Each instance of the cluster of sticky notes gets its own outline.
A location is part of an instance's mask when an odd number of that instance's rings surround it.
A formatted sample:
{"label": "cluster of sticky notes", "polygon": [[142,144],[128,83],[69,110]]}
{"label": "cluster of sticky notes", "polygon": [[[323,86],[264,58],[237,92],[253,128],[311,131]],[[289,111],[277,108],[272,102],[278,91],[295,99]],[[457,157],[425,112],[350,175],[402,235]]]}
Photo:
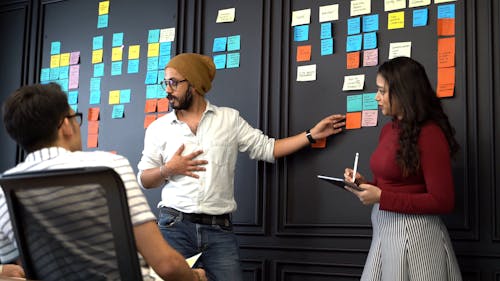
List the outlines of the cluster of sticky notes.
{"label": "cluster of sticky notes", "polygon": [[103,77],[105,73],[105,66],[103,60],[104,37],[102,35],[98,35],[93,37],[92,44],[92,58],[91,60],[93,68],[93,74],[90,81],[89,100],[89,104],[93,105],[101,103],[101,77]]}
{"label": "cluster of sticky notes", "polygon": [[[370,15],[366,15],[362,17],[356,17],[348,19],[347,26],[346,53],[346,69],[355,69],[360,67],[361,65],[366,66],[376,66],[378,63],[378,47],[377,32],[379,29],[379,14],[374,14]],[[362,65],[361,62],[361,54],[363,54],[362,59]]]}
{"label": "cluster of sticky notes", "polygon": [[160,98],[158,99],[147,99],[145,104],[145,108],[144,110],[146,114],[145,116],[144,123],[144,128],[147,128],[152,122],[166,114],[169,110],[169,100],[166,98]]}
{"label": "cluster of sticky notes", "polygon": [[377,125],[378,115],[378,104],[375,98],[376,93],[366,93],[360,94],[347,96],[346,129],[358,129],[362,127],[372,127]]}
{"label": "cluster of sticky notes", "polygon": [[[292,11],[292,19],[291,26],[293,27],[294,37],[294,42],[301,42],[309,40],[309,27],[311,15],[311,9],[306,9],[302,10]],[[303,65],[297,67],[297,81],[312,81],[316,80],[316,65],[314,64],[312,65]],[[296,61],[299,62],[305,62],[311,60],[311,56],[312,48],[310,44],[306,45],[301,45],[297,46]],[[330,31],[330,38],[331,36],[331,29]],[[327,33],[325,30],[325,34]]]}
{"label": "cluster of sticky notes", "polygon": [[455,36],[455,4],[446,4],[444,5],[438,5],[437,16],[438,45],[437,64],[438,68],[436,93],[438,97],[451,97],[454,95],[455,81]]}
{"label": "cluster of sticky notes", "polygon": [[123,51],[124,47],[123,42],[123,33],[114,33],[112,39],[112,47],[111,68],[111,76],[120,75],[122,74],[123,58]]}
{"label": "cluster of sticky notes", "polygon": [[109,13],[109,7],[110,1],[101,1],[100,3],[99,1],[98,12],[98,17],[97,28],[99,29],[108,27]]}
{"label": "cluster of sticky notes", "polygon": [[324,22],[319,26],[321,27],[320,31],[321,49],[321,53],[320,51],[321,56],[330,55],[334,53],[333,43],[332,24],[331,22]]}
{"label": "cluster of sticky notes", "polygon": [[172,55],[171,51],[172,47],[172,42],[175,38],[175,28],[167,28],[163,29],[153,29],[148,31],[148,39],[147,62],[147,70],[144,82],[146,86],[146,99],[166,98],[166,93],[159,84],[164,78],[165,74],[164,69],[170,60]]}
{"label": "cluster of sticky notes", "polygon": [[[214,63],[217,69],[232,68],[238,68],[240,65],[240,55],[241,35],[233,35],[231,36],[214,38],[212,52],[214,53],[213,58]],[[223,51],[225,53],[219,53]]]}
{"label": "cluster of sticky notes", "polygon": [[40,74],[40,83],[45,84],[51,82],[59,84],[64,92],[68,92],[68,101],[73,110],[77,112],[78,94],[79,83],[80,69],[80,51],[68,52],[61,53],[61,42],[55,41],[51,42],[50,59],[50,68],[42,68]]}
{"label": "cluster of sticky notes", "polygon": [[100,116],[100,108],[98,107],[92,107],[88,109],[87,120],[87,148],[96,148],[98,145],[99,122]]}
{"label": "cluster of sticky notes", "polygon": [[124,118],[124,108],[125,110],[124,104],[129,103],[130,103],[131,97],[131,90],[129,89],[123,89],[119,90],[113,90],[109,91],[109,93],[108,104],[113,105],[112,114],[112,119],[117,119]]}

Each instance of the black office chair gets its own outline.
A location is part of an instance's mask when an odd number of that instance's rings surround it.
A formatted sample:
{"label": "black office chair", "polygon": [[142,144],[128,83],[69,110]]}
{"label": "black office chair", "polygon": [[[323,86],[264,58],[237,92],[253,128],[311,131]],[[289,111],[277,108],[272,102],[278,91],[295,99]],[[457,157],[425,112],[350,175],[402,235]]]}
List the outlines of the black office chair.
{"label": "black office chair", "polygon": [[143,280],[137,254],[125,189],[122,180],[113,169],[106,167],[68,169],[23,173],[0,176],[0,184],[4,190],[20,254],[28,279],[49,280]]}

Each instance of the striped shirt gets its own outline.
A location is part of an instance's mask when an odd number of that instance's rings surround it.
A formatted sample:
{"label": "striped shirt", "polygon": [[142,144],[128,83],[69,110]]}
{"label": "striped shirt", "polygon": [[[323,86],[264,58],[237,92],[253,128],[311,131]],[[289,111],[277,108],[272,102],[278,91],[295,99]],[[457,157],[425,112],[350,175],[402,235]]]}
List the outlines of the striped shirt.
{"label": "striped shirt", "polygon": [[[49,147],[28,154],[24,162],[5,172],[4,174],[57,169],[105,166],[112,168],[119,174],[125,186],[132,223],[134,226],[155,220],[154,216],[150,209],[146,199],[139,187],[134,173],[127,159],[119,155],[101,151],[89,152],[78,151],[72,152],[60,147]],[[58,190],[49,194],[36,195],[49,199],[50,203],[58,208],[66,208],[75,212],[75,221],[81,226],[83,235],[90,235],[96,243],[85,248],[80,245],[69,245],[69,247],[82,252],[88,250],[85,256],[92,263],[96,262],[101,264],[96,266],[95,272],[105,271],[107,265],[103,263],[101,259],[112,256],[104,250],[94,250],[99,243],[110,242],[109,226],[106,221],[107,217],[105,210],[92,207],[76,211],[72,209],[75,202],[81,203],[83,201],[90,206],[105,198],[95,189],[87,184],[76,190],[69,192],[62,187]],[[1,233],[0,242],[2,261],[7,261],[18,255],[6,206],[5,199],[2,192],[0,198]],[[81,212],[89,213],[96,219],[77,221]],[[149,269],[139,253],[139,258],[145,278],[149,273]],[[66,244],[72,244],[65,241],[64,234],[55,233],[55,239],[60,239]],[[36,208],[44,208],[43,203],[37,203]],[[50,200],[51,196],[59,200]],[[105,279],[116,279],[109,276]],[[64,196],[64,202],[60,199]],[[98,269],[101,265],[102,270]]]}

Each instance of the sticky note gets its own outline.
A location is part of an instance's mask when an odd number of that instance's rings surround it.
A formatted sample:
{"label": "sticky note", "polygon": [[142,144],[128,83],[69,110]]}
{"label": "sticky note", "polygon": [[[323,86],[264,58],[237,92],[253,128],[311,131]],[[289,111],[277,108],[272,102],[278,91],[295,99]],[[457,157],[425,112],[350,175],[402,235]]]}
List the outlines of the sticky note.
{"label": "sticky note", "polygon": [[78,51],[74,52],[71,52],[70,55],[70,65],[78,64],[80,60],[80,52]]}
{"label": "sticky note", "polygon": [[88,134],[98,134],[99,122],[100,121],[88,121],[87,125],[88,131],[87,129]]}
{"label": "sticky note", "polygon": [[114,105],[112,111],[112,119],[116,119],[123,118],[124,116],[124,105],[122,104],[118,104],[120,105]]}
{"label": "sticky note", "polygon": [[93,64],[97,63],[101,63],[103,60],[103,50],[101,49],[97,50],[93,50],[92,53],[92,62]]}
{"label": "sticky note", "polygon": [[436,91],[437,96],[441,98],[444,97],[451,97],[454,95],[455,81],[455,67],[451,67],[449,68],[438,68],[438,75]]}
{"label": "sticky note", "polygon": [[409,0],[409,5],[407,5],[411,8],[423,6],[430,5],[431,1],[432,0]]}
{"label": "sticky note", "polygon": [[105,15],[99,15],[98,18],[97,28],[100,29],[100,28],[104,28],[108,27],[108,14],[103,14]]}
{"label": "sticky note", "polygon": [[148,127],[152,122],[156,120],[156,114],[147,114],[146,116],[145,114],[144,124],[144,128],[148,128]]}
{"label": "sticky note", "polygon": [[455,17],[455,4],[448,4],[444,5],[440,5],[438,6],[437,17],[439,19],[447,18],[450,19],[454,19]]}
{"label": "sticky note", "polygon": [[225,68],[226,62],[226,54],[219,54],[221,55],[217,55],[213,56],[213,60],[216,67],[216,69],[221,69]]}
{"label": "sticky note", "polygon": [[363,36],[363,48],[364,50],[373,49],[377,48],[377,36],[376,32],[370,32],[368,33],[364,33]]}
{"label": "sticky note", "polygon": [[218,10],[217,18],[216,19],[216,23],[234,22],[235,16],[235,8],[228,8],[230,9],[226,9]]}
{"label": "sticky note", "polygon": [[93,38],[93,46],[92,50],[104,49],[103,48],[103,36],[96,36],[94,37]]}
{"label": "sticky note", "polygon": [[69,68],[69,89],[75,89],[79,87],[79,77],[80,65],[71,65]]}
{"label": "sticky note", "polygon": [[40,77],[40,81],[49,81],[50,79],[50,68],[42,68],[41,71]]}
{"label": "sticky note", "polygon": [[163,99],[159,99],[157,103],[157,111],[160,112],[167,112],[169,109],[169,100],[165,98],[161,98]]}
{"label": "sticky note", "polygon": [[159,56],[158,63],[158,69],[164,69],[169,62],[170,60],[170,56],[164,55],[166,56]]}
{"label": "sticky note", "polygon": [[332,38],[332,24],[329,22],[325,22],[327,23],[322,23],[321,26],[320,39],[325,39]]}
{"label": "sticky note", "polygon": [[350,16],[355,16],[360,15],[367,14],[371,13],[371,0],[353,0],[351,1],[350,10]]}
{"label": "sticky note", "polygon": [[98,144],[98,135],[96,134],[88,134],[87,137],[87,148],[97,148]]}
{"label": "sticky note", "polygon": [[338,20],[339,16],[339,4],[331,4],[333,5],[329,5],[321,6],[319,8],[319,22],[333,21]]}
{"label": "sticky note", "polygon": [[124,104],[126,103],[130,103],[131,99],[131,89],[124,89],[120,90],[120,95],[119,99],[120,103]]}
{"label": "sticky note", "polygon": [[109,95],[108,104],[119,104],[120,102],[120,90],[111,90],[113,91],[109,91]]}
{"label": "sticky note", "polygon": [[306,41],[308,40],[309,26],[310,25],[302,25],[298,26],[295,26],[294,29],[294,41],[298,42],[302,41]]}
{"label": "sticky note", "polygon": [[346,114],[346,121],[345,119],[346,125],[345,129],[357,129],[361,128],[361,121],[362,113],[360,112],[349,112],[347,113]]}
{"label": "sticky note", "polygon": [[377,125],[378,117],[378,110],[363,110],[362,113],[362,121],[361,126],[364,127],[372,127]]}
{"label": "sticky note", "polygon": [[363,99],[363,105],[362,109],[365,110],[377,110],[378,108],[378,104],[376,100],[375,99],[376,93],[366,93],[362,95]]}
{"label": "sticky note", "polygon": [[101,78],[91,78],[90,83],[90,89],[91,91],[100,90],[101,80]]}
{"label": "sticky note", "polygon": [[352,69],[359,68],[360,62],[360,53],[359,51],[357,52],[351,52],[346,54],[346,68],[348,69]]}
{"label": "sticky note", "polygon": [[146,88],[146,99],[156,99],[158,95],[158,86],[160,86],[155,84],[153,85],[147,85]]}
{"label": "sticky note", "polygon": [[171,56],[171,42],[161,42],[160,44],[159,51],[159,55],[162,56]]}
{"label": "sticky note", "polygon": [[378,65],[378,49],[373,49],[371,50],[367,50],[363,51],[363,66],[374,66]]}
{"label": "sticky note", "polygon": [[60,54],[60,66],[69,66],[70,62],[70,53],[62,53],[64,54]]}
{"label": "sticky note", "polygon": [[102,15],[110,13],[109,12],[109,1],[101,1],[100,3],[99,1],[98,14],[98,15]]}
{"label": "sticky note", "polygon": [[131,45],[130,47],[129,45],[128,59],[137,59],[139,58],[140,50],[140,45]]}
{"label": "sticky note", "polygon": [[419,9],[413,10],[413,27],[417,27],[426,26],[428,22],[428,9],[426,8],[422,9]]}
{"label": "sticky note", "polygon": [[411,57],[411,47],[412,43],[410,42],[394,42],[389,44],[389,57],[387,58],[391,59],[400,56]]}
{"label": "sticky note", "polygon": [[362,90],[364,86],[365,76],[364,74],[359,74],[361,75],[356,75],[344,76],[344,81],[342,90],[345,91],[358,90]]}
{"label": "sticky note", "polygon": [[438,19],[437,22],[437,35],[440,36],[451,36],[455,35],[455,19],[448,19],[444,18],[446,19]]}
{"label": "sticky note", "polygon": [[321,42],[321,56],[330,55],[332,55],[334,51],[333,44],[333,38],[329,38],[327,39],[322,39]]}
{"label": "sticky note", "polygon": [[229,51],[233,51],[240,50],[240,35],[233,35],[235,36],[231,36],[227,37],[227,50]]}
{"label": "sticky note", "polygon": [[97,91],[91,91],[90,93],[89,100],[89,104],[100,104],[100,99],[101,95],[100,90],[95,90]]}
{"label": "sticky note", "polygon": [[112,39],[112,47],[119,47],[123,45],[123,33],[114,33]]}
{"label": "sticky note", "polygon": [[128,60],[127,74],[128,73],[138,73],[139,71],[139,61],[138,59],[134,59],[132,60]]}
{"label": "sticky note", "polygon": [[346,52],[350,52],[357,51],[361,50],[362,42],[362,35],[360,34],[356,35],[353,35],[347,36],[346,48]]}
{"label": "sticky note", "polygon": [[158,29],[151,29],[153,30],[149,30],[148,35],[148,43],[155,43],[159,42],[160,36],[160,30]]}
{"label": "sticky note", "polygon": [[58,41],[53,41],[55,42],[51,42],[51,49],[50,53],[51,55],[60,54],[61,43]]}
{"label": "sticky note", "polygon": [[310,61],[311,57],[311,45],[305,45],[303,46],[297,46],[297,50],[296,61],[299,62],[306,61]]}
{"label": "sticky note", "polygon": [[362,95],[350,95],[352,96],[347,96],[347,112],[351,112],[362,111],[362,103],[363,99]]}
{"label": "sticky note", "polygon": [[88,114],[87,120],[90,121],[95,121],[99,120],[100,107],[92,107],[88,109]]}
{"label": "sticky note", "polygon": [[93,77],[100,77],[104,76],[104,63],[97,63],[99,64],[94,64]]}
{"label": "sticky note", "polygon": [[438,41],[438,52],[437,56],[438,64],[438,68],[451,67],[455,66],[455,38],[453,37],[449,37],[447,38],[439,38]]}
{"label": "sticky note", "polygon": [[348,19],[347,24],[347,34],[350,35],[357,34],[361,32],[361,18],[359,17],[354,17],[356,18],[352,18]]}
{"label": "sticky note", "polygon": [[160,32],[160,38],[159,42],[171,42],[175,40],[175,28],[168,28],[164,29],[161,29]]}
{"label": "sticky note", "polygon": [[121,61],[122,59],[123,52],[123,48],[121,46],[119,47],[113,47],[112,50],[112,61]]}
{"label": "sticky note", "polygon": [[240,53],[238,52],[236,53],[228,53],[227,55],[226,68],[235,68],[239,67],[240,61]]}
{"label": "sticky note", "polygon": [[145,113],[149,113],[156,112],[157,99],[147,99],[145,103]]}
{"label": "sticky note", "polygon": [[306,25],[310,24],[311,9],[305,9],[301,10],[297,10],[292,12],[292,19],[291,26]]}
{"label": "sticky note", "polygon": [[297,81],[315,81],[316,79],[316,64],[312,64],[314,65],[310,65],[298,66],[297,69]]}
{"label": "sticky note", "polygon": [[406,0],[384,0],[384,11],[389,11],[402,9],[406,8]]}
{"label": "sticky note", "polygon": [[159,56],[159,43],[150,43],[149,45],[148,43],[148,48],[147,57]]}
{"label": "sticky note", "polygon": [[60,71],[59,67],[54,67],[56,68],[50,68],[49,80],[54,80],[59,79],[59,75]]}
{"label": "sticky note", "polygon": [[117,62],[112,62],[111,67],[111,75],[113,76],[117,75],[121,75],[122,73],[122,61],[115,61]]}
{"label": "sticky note", "polygon": [[59,67],[60,65],[60,56],[59,54],[57,55],[51,55],[50,60],[50,68],[52,68]]}
{"label": "sticky note", "polygon": [[145,80],[145,84],[151,85],[153,84],[157,84],[157,71],[147,71]]}
{"label": "sticky note", "polygon": [[375,14],[371,15],[363,16],[363,32],[367,32],[378,31],[379,27],[379,16],[378,14]]}
{"label": "sticky note", "polygon": [[78,102],[78,91],[69,91],[68,94],[68,104],[77,104]]}
{"label": "sticky note", "polygon": [[61,66],[63,67],[59,67],[59,78],[61,79],[65,79],[69,78],[69,66]]}
{"label": "sticky note", "polygon": [[226,51],[227,37],[217,37],[219,38],[214,38],[213,47],[212,51],[215,52],[221,52]]}
{"label": "sticky note", "polygon": [[[165,71],[162,69],[160,70],[158,70],[157,73],[157,79],[158,83],[163,80],[164,80],[165,75]],[[161,88],[161,85],[159,85],[160,87],[158,88]]]}
{"label": "sticky note", "polygon": [[397,29],[404,28],[405,19],[404,18],[404,11],[399,11],[401,12],[397,12],[389,13],[388,16],[388,28],[389,30],[393,29]]}
{"label": "sticky note", "polygon": [[147,70],[149,71],[153,70],[157,70],[159,67],[159,63],[158,65],[159,59],[159,57],[155,56],[156,57],[151,57],[147,58]]}
{"label": "sticky note", "polygon": [[322,139],[317,139],[315,143],[310,144],[311,148],[325,148],[326,146],[326,138],[320,138]]}

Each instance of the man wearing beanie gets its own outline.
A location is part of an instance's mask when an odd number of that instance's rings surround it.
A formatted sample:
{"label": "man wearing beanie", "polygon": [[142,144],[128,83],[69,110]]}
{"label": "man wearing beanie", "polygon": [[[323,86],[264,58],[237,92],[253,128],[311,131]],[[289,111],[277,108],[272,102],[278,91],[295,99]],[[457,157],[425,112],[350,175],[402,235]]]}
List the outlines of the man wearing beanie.
{"label": "man wearing beanie", "polygon": [[142,157],[138,165],[139,171],[138,176],[140,184],[146,189],[162,187],[162,198],[158,205],[159,211],[158,225],[167,242],[186,257],[202,252],[200,263],[206,271],[208,280],[216,281],[242,281],[242,274],[239,262],[239,250],[235,234],[232,231],[232,224],[230,214],[236,210],[236,203],[234,199],[234,173],[238,151],[247,152],[250,158],[272,162],[277,158],[288,155],[320,139],[342,132],[345,115],[332,115],[322,120],[311,129],[294,136],[278,140],[267,136],[261,131],[250,126],[235,109],[213,105],[205,97],[217,72],[211,57],[192,53],[183,53],[171,59],[165,69],[165,78],[162,82],[173,110],[152,123],[146,131]]}

